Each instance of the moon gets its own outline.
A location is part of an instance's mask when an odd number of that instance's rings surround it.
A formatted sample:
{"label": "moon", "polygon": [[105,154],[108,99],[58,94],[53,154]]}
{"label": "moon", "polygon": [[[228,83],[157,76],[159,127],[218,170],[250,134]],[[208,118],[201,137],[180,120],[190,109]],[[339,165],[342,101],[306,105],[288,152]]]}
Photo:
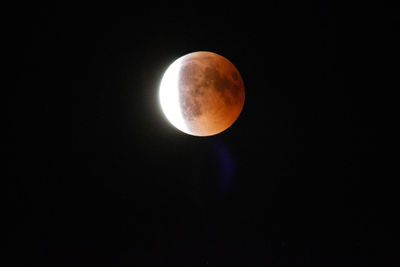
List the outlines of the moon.
{"label": "moon", "polygon": [[218,134],[226,130],[237,120],[244,106],[245,95],[244,82],[239,72],[236,68],[229,60],[224,57],[212,52],[199,51],[188,54],[181,57],[174,61],[167,69],[162,78],[159,90],[159,99],[162,111],[171,124],[184,133],[196,136],[210,136]]}

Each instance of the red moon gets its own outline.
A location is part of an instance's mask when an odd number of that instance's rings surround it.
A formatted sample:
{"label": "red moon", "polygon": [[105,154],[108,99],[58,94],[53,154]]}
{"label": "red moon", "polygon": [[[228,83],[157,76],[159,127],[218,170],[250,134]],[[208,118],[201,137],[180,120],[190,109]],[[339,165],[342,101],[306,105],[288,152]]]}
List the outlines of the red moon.
{"label": "red moon", "polygon": [[233,64],[223,56],[210,52],[195,52],[186,55],[176,60],[169,66],[162,79],[160,87],[159,96],[161,107],[168,120],[178,129],[188,134],[198,136],[210,136],[223,132],[235,122],[241,113],[244,103],[245,97],[244,82],[239,72]]}

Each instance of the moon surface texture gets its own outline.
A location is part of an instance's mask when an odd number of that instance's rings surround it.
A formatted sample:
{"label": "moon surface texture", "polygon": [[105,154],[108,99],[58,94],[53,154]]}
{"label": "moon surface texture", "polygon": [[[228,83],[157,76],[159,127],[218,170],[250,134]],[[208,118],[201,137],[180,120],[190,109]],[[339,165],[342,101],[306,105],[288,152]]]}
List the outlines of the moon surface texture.
{"label": "moon surface texture", "polygon": [[193,52],[177,59],[169,66],[164,75],[160,84],[159,97],[162,110],[170,123],[180,130],[188,134],[196,136],[210,136],[220,133],[230,127],[236,120],[239,116],[244,105],[245,95],[244,84],[241,75],[234,65],[227,59],[217,54],[210,52]]}

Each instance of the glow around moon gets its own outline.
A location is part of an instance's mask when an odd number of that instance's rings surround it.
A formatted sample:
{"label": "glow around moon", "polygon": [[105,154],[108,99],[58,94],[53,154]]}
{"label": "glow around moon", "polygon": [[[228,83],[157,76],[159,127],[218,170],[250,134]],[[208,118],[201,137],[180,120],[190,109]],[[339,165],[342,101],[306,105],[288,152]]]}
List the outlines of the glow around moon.
{"label": "glow around moon", "polygon": [[243,107],[245,98],[244,85],[241,75],[232,63],[222,56],[209,52],[195,52],[186,55],[174,61],[165,72],[161,81],[159,92],[159,99],[162,110],[169,122],[181,131],[191,135],[200,136],[209,136],[217,134],[229,128],[236,120],[239,116]]}

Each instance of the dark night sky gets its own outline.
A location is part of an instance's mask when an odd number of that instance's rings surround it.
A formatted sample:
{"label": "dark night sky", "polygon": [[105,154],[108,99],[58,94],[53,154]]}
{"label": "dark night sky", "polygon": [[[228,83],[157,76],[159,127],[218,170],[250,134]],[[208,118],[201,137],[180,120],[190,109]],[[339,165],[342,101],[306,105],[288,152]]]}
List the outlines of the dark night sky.
{"label": "dark night sky", "polygon": [[[364,6],[363,1],[348,1],[346,6],[315,1],[292,7],[276,1],[260,7],[198,7],[191,3],[184,7],[153,7],[96,5],[92,6],[27,6],[14,8],[8,26],[13,86],[8,95],[7,190],[8,248],[12,266],[399,266],[399,245],[396,176],[390,174],[389,139],[385,120],[392,97],[388,91],[398,89],[399,31],[400,10],[386,6]],[[241,115],[232,127],[217,136],[200,138],[181,133],[168,123],[161,112],[158,100],[158,88],[163,72],[174,59],[198,50],[215,52],[228,58],[241,72],[246,88],[246,102]]]}

